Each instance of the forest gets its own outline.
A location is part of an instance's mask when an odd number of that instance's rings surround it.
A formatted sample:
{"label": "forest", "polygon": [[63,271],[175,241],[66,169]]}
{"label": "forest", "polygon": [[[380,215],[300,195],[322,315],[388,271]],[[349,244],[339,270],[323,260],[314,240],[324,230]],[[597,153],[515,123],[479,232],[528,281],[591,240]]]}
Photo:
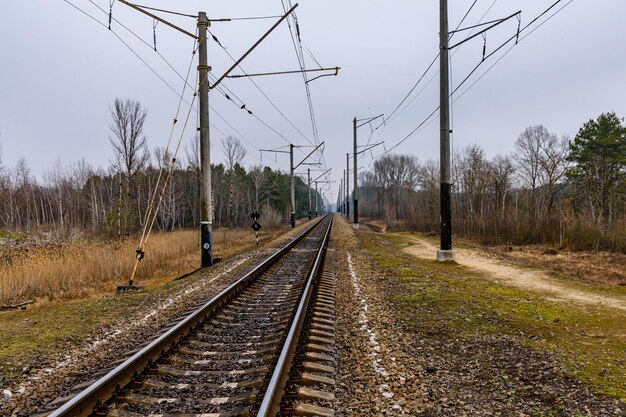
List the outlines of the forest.
{"label": "forest", "polygon": [[[626,128],[623,120],[614,113],[606,113],[583,124],[573,141],[566,137],[559,137],[542,125],[528,126],[515,141],[515,149],[510,155],[498,155],[489,159],[481,146],[474,144],[455,151],[453,157],[453,233],[493,244],[520,244],[545,243],[576,250],[606,250],[626,253]],[[360,176],[359,208],[362,216],[382,219],[392,226],[436,233],[439,229],[439,165],[437,160],[419,161],[415,156],[390,154],[375,160],[371,168]]]}
{"label": "forest", "polygon": [[[147,112],[138,102],[131,100],[116,100],[111,109],[111,134],[109,138],[114,157],[108,169],[94,168],[84,161],[66,164],[59,160],[38,180],[33,174],[27,160],[22,157],[13,168],[4,166],[0,158],[0,229],[11,231],[43,232],[52,230],[58,237],[78,230],[111,236],[127,236],[137,231],[144,225],[147,211],[162,167],[166,173],[171,168],[171,176],[162,197],[155,223],[157,230],[171,230],[199,225],[199,196],[200,174],[198,141],[194,139],[182,158],[161,147],[157,147],[150,151],[143,130]],[[255,165],[247,170],[242,163],[247,153],[238,138],[230,136],[220,139],[225,163],[211,164],[215,227],[248,227],[252,222],[249,216],[252,210],[258,210],[262,216],[259,222],[265,226],[275,226],[288,223],[290,208],[290,174]],[[308,216],[309,204],[306,184],[296,175],[296,217]],[[311,191],[311,200],[315,202],[315,190]],[[322,200],[319,194],[317,200],[321,207]]]}
{"label": "forest", "polygon": [[[560,137],[541,124],[527,127],[515,141],[513,153],[489,158],[483,148],[476,144],[455,150],[453,157],[453,233],[493,244],[520,244],[545,243],[576,250],[626,251],[626,128],[623,120],[614,113],[606,113],[585,123],[574,138]],[[161,167],[171,168],[171,177],[163,196],[155,226],[159,231],[199,226],[198,202],[200,174],[197,139],[181,158],[160,147],[149,150],[143,127],[147,113],[138,102],[117,100],[111,108],[111,133],[109,140],[115,156],[108,169],[94,168],[82,160],[65,166],[59,159],[39,182],[33,175],[26,159],[20,159],[13,168],[4,166],[0,158],[0,228],[12,231],[52,230],[59,234],[77,230],[88,230],[96,234],[127,236],[142,228]],[[377,159],[359,177],[359,208],[362,216],[384,220],[392,227],[437,233],[439,226],[439,166],[436,160],[419,161],[415,156],[390,154]],[[288,223],[290,175],[264,166],[244,167],[245,149],[237,138],[231,136],[220,139],[225,162],[211,165],[215,227],[248,227],[250,211],[260,210],[262,224],[270,226]],[[308,215],[307,185],[296,176],[296,218]]]}

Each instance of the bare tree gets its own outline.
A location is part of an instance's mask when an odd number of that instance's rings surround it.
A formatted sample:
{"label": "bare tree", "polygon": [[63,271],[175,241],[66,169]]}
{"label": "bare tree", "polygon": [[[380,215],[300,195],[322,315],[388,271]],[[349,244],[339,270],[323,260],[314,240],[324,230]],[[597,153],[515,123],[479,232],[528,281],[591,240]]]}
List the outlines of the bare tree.
{"label": "bare tree", "polygon": [[226,158],[226,174],[229,192],[227,210],[227,221],[232,224],[236,222],[237,215],[235,206],[241,196],[241,187],[236,186],[237,181],[236,168],[240,166],[242,161],[246,154],[246,150],[239,139],[233,136],[227,136],[221,140],[223,151]]}
{"label": "bare tree", "polygon": [[227,166],[226,165],[227,170],[232,171],[236,165],[241,163],[247,152],[245,148],[239,139],[233,136],[229,135],[221,140],[222,145],[224,154],[226,158]]}
{"label": "bare tree", "polygon": [[507,197],[508,193],[512,187],[512,176],[515,171],[515,168],[513,162],[509,156],[496,155],[491,164],[492,173],[495,189],[495,197],[497,210],[499,213],[501,219],[505,217]]}
{"label": "bare tree", "polygon": [[110,109],[112,120],[110,127],[114,137],[109,137],[110,142],[115,152],[117,168],[123,170],[129,180],[148,162],[149,156],[146,137],[143,132],[147,111],[142,108],[140,103],[136,101],[128,99],[124,101],[116,98],[113,108]]}
{"label": "bare tree", "polygon": [[549,131],[542,125],[534,125],[526,128],[520,135],[515,143],[516,150],[515,157],[519,170],[520,175],[524,181],[526,186],[530,188],[530,207],[529,211],[531,227],[533,230],[537,217],[537,189],[540,184],[541,176],[541,154],[542,144],[547,141],[550,135]]}
{"label": "bare tree", "polygon": [[[124,220],[124,229],[128,232],[132,222],[130,204],[133,177],[145,166],[149,159],[146,137],[143,132],[147,111],[142,108],[139,102],[128,99],[124,101],[116,99],[114,105],[110,110],[112,120],[110,127],[113,134],[109,139],[115,153],[113,164],[120,175],[120,220]],[[125,177],[124,186],[122,187],[121,178],[122,172]],[[122,224],[118,221],[118,234]]]}
{"label": "bare tree", "polygon": [[555,194],[559,191],[558,183],[564,176],[569,164],[567,160],[569,153],[569,140],[566,136],[559,140],[555,134],[550,134],[541,145],[540,164],[542,169],[543,183],[548,187],[547,192],[547,203],[546,210],[549,216],[551,214],[554,203]]}

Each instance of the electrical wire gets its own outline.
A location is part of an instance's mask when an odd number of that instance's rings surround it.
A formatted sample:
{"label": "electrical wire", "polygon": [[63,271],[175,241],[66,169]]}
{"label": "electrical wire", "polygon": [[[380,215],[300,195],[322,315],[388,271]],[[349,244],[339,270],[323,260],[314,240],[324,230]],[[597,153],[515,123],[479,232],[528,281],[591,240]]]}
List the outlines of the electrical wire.
{"label": "electrical wire", "polygon": [[[146,65],[150,68],[152,72],[174,92],[178,95],[177,91],[162,77],[151,67],[124,41],[123,41],[115,31],[111,30],[119,40],[123,43]],[[221,119],[238,135],[252,146],[256,152],[259,149],[248,139],[236,130],[231,124],[227,122],[225,118],[211,106],[209,106],[212,112],[216,114]],[[123,28],[144,44],[151,49],[154,47],[117,19],[113,17],[112,20],[119,24]],[[155,51],[157,54],[180,79],[186,82],[189,87],[193,89],[193,88],[182,75],[176,69],[159,51]],[[109,14],[107,12],[92,0],[87,0],[105,14]],[[212,123],[210,123],[211,127],[219,131],[222,135],[227,136]],[[261,162],[263,162],[252,153],[248,152],[251,156]],[[102,25],[106,26],[91,16],[90,17]],[[183,100],[187,105],[191,105],[188,100]]]}
{"label": "electrical wire", "polygon": [[[281,116],[284,119],[299,133],[301,137],[311,144],[313,144],[309,138],[300,131],[290,119],[285,116],[285,115],[269,97],[252,78],[249,77],[247,78]],[[234,63],[237,60],[230,53],[225,46],[224,47],[221,43],[213,33],[209,32],[213,37],[214,40],[222,49],[229,57]],[[241,65],[238,65],[238,68],[242,71],[244,75],[249,75]],[[231,93],[233,91],[229,90]]]}
{"label": "electrical wire", "polygon": [[[290,35],[292,42],[298,61],[298,63],[302,73],[309,110],[310,119],[312,128],[315,145],[319,145],[319,137],[312,99],[308,82],[308,77],[305,71],[306,68],[301,41],[301,36],[299,26],[295,12],[290,16],[293,21],[293,29],[289,17],[287,21]],[[323,153],[319,152],[320,158],[323,164],[326,168],[326,164]],[[284,12],[286,13],[288,9],[283,0],[281,0]],[[292,8],[291,0],[287,0],[287,4]],[[294,36],[294,29],[295,27],[296,34]],[[298,40],[298,44],[296,44],[296,37]]]}
{"label": "electrical wire", "polygon": [[[483,74],[460,95],[453,101],[456,102],[483,77],[499,62],[504,58],[513,47],[555,16],[557,14],[574,1],[575,0],[570,0],[539,25],[531,30],[529,33],[519,39],[517,43],[512,46]],[[372,160],[380,157],[390,152],[422,130],[435,120],[430,118],[439,110],[439,106],[430,114],[415,128],[407,135],[392,147],[386,150],[382,153],[372,158]],[[520,34],[527,29],[535,22],[564,0],[558,0],[532,20],[526,25],[520,29]],[[484,61],[483,60],[471,71],[469,75],[465,77],[461,83],[452,91],[451,96],[462,86]],[[503,43],[495,50],[485,57],[485,60],[492,56],[510,42],[517,37],[514,35]]]}

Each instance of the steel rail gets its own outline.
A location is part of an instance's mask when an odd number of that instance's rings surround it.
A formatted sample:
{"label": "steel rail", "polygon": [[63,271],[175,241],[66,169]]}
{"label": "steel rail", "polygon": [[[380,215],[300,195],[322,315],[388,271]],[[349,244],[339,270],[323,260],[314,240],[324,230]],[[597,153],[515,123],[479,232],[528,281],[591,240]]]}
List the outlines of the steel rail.
{"label": "steel rail", "polygon": [[286,382],[288,379],[291,365],[304,323],[316,280],[323,262],[333,221],[332,216],[331,218],[308,277],[307,282],[287,336],[268,386],[263,398],[257,417],[273,417],[278,413]]}
{"label": "steel rail", "polygon": [[278,251],[263,261],[253,269],[223,290],[193,313],[180,322],[83,391],[78,394],[62,406],[51,413],[47,417],[76,416],[89,416],[98,407],[103,404],[113,396],[115,392],[125,386],[144,369],[152,364],[168,351],[177,345],[181,339],[196,329],[205,319],[209,315],[231,298],[245,288],[252,281],[265,272],[323,221],[325,217],[322,217]]}

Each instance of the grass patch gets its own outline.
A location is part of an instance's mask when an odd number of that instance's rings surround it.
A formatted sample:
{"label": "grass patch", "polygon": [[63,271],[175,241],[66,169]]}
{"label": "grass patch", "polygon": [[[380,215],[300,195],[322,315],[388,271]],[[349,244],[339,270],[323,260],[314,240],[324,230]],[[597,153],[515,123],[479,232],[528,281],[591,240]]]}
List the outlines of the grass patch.
{"label": "grass patch", "polygon": [[[403,253],[401,249],[410,243],[411,234],[380,235],[371,240],[368,233],[362,241],[364,248],[373,254],[378,267],[386,268],[410,289],[396,299],[395,306],[406,325],[439,337],[458,337],[469,338],[493,335],[507,335],[513,337],[521,343],[550,353],[559,359],[565,372],[592,386],[597,391],[626,399],[626,328],[626,314],[618,310],[605,308],[601,306],[580,306],[572,303],[548,301],[538,293],[496,283],[458,264],[442,264],[435,261],[424,261]],[[587,285],[581,285],[581,290],[587,290]],[[621,293],[622,289],[611,287]]]}
{"label": "grass patch", "polygon": [[[152,241],[152,255],[159,249],[161,260],[150,266],[151,258],[146,258],[142,263],[141,274],[138,283],[147,287],[145,292],[114,295],[116,286],[128,278],[120,266],[132,265],[132,242],[94,243],[99,249],[112,251],[105,259],[124,254],[130,255],[108,266],[103,259],[91,270],[91,274],[106,273],[106,279],[99,281],[85,269],[85,282],[78,281],[73,263],[81,260],[78,252],[73,247],[39,248],[25,253],[12,273],[51,270],[46,276],[51,282],[64,283],[71,286],[85,286],[71,290],[51,285],[48,289],[51,293],[26,310],[0,312],[0,380],[20,376],[24,367],[40,367],[48,364],[50,356],[68,351],[84,342],[100,335],[109,324],[127,317],[133,317],[137,311],[150,303],[157,303],[164,295],[177,291],[196,278],[195,274],[180,281],[173,279],[193,269],[198,262],[196,231],[184,231],[155,235]],[[219,229],[214,236],[216,255],[227,258],[256,247],[252,231],[238,229],[233,230]],[[270,241],[284,233],[286,229],[264,230],[260,237],[261,242]],[[0,279],[8,280],[8,272],[3,268],[0,272]],[[14,293],[26,298],[34,294]]]}
{"label": "grass patch", "polygon": [[[133,237],[114,241],[83,240],[54,245],[39,246],[5,252],[6,257],[0,258],[0,304],[13,304],[32,299],[42,303],[58,300],[63,301],[92,298],[115,290],[117,285],[125,284],[130,276],[133,266],[138,238]],[[165,279],[191,271],[199,266],[198,232],[194,230],[180,230],[180,231],[152,234],[146,248],[146,257],[139,265],[135,281],[137,285],[144,285],[153,281]],[[239,229],[217,229],[214,234],[215,256],[226,258],[254,246],[254,236],[251,231]],[[282,231],[278,230],[263,231],[260,237],[263,242],[274,237]]]}

